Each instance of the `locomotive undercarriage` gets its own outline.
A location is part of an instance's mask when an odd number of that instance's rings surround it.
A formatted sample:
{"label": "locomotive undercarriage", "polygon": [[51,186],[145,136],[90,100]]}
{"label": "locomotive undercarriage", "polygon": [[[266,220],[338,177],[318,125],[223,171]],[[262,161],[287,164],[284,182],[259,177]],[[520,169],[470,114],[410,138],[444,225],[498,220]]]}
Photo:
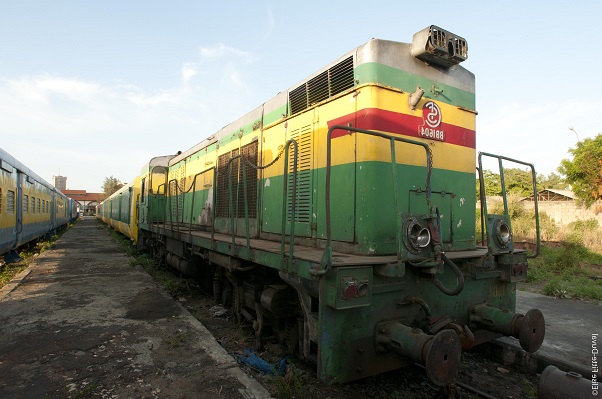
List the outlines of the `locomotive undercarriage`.
{"label": "locomotive undercarriage", "polygon": [[[166,264],[198,280],[207,292],[212,292],[215,300],[231,310],[239,323],[248,323],[255,331],[255,349],[260,350],[267,341],[276,341],[285,346],[289,352],[317,364],[318,377],[328,383],[343,383],[414,363],[424,365],[431,381],[440,386],[447,385],[456,376],[462,350],[503,335],[515,336],[529,353],[537,350],[543,338],[543,318],[538,310],[533,310],[524,315],[513,313],[514,305],[510,290],[514,290],[515,273],[521,269],[521,258],[510,264],[503,256],[492,262],[499,267],[483,269],[481,258],[455,260],[466,279],[465,291],[452,299],[441,292],[432,281],[432,274],[408,265],[402,276],[390,277],[390,268],[372,265],[335,268],[319,278],[304,278],[283,270],[279,271],[241,258],[194,246],[179,239],[156,234],[142,241],[159,264]],[[352,297],[331,297],[338,287],[351,281],[369,285],[369,293],[354,289]],[[440,270],[439,278],[446,287],[455,287],[457,276],[449,270]]]}
{"label": "locomotive undercarriage", "polygon": [[[274,270],[212,251],[197,251],[192,255],[185,253],[183,243],[161,235],[153,235],[147,237],[142,244],[148,251],[152,258],[161,266],[167,265],[198,281],[205,291],[213,294],[214,300],[230,310],[234,315],[239,323],[248,323],[255,332],[255,350],[259,351],[267,341],[273,340],[285,346],[291,354],[299,354],[298,348],[303,346],[299,331],[304,329],[304,321],[302,309],[297,293],[293,287],[282,280]],[[307,356],[310,360],[313,356]]]}

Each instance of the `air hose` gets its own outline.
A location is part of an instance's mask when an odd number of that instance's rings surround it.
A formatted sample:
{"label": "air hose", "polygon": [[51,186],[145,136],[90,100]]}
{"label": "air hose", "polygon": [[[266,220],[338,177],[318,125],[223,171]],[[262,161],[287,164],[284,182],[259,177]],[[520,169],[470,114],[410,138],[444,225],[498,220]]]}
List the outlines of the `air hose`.
{"label": "air hose", "polygon": [[462,291],[464,287],[464,278],[463,274],[459,268],[444,254],[446,253],[441,253],[441,257],[445,264],[449,266],[457,277],[457,286],[452,290],[448,289],[443,283],[434,276],[432,277],[432,281],[435,286],[442,292],[447,295],[452,296],[458,295]]}

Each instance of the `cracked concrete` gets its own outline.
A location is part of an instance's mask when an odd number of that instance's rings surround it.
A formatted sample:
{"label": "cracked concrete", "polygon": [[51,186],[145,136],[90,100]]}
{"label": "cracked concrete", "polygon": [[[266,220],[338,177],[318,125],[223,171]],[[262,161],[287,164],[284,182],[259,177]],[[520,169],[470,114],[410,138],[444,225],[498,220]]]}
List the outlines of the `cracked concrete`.
{"label": "cracked concrete", "polygon": [[0,342],[0,397],[37,398],[101,397],[106,398],[269,398],[269,393],[256,381],[244,373],[204,327],[179,304],[159,288],[143,270],[130,265],[129,260],[94,219],[83,219],[63,235],[53,248],[39,256],[26,272],[22,273],[0,293],[0,333],[3,338]]}

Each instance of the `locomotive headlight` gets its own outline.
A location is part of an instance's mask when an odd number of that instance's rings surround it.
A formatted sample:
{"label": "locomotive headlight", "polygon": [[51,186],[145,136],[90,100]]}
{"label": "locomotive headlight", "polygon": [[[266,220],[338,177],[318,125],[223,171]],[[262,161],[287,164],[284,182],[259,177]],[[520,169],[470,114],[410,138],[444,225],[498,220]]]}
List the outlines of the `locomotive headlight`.
{"label": "locomotive headlight", "polygon": [[510,241],[512,236],[510,227],[506,221],[500,219],[495,223],[494,228],[494,236],[498,244],[503,248],[507,247]]}
{"label": "locomotive headlight", "polygon": [[426,248],[431,242],[431,236],[430,231],[426,228],[417,223],[412,223],[408,225],[407,235],[409,243],[416,249]]}

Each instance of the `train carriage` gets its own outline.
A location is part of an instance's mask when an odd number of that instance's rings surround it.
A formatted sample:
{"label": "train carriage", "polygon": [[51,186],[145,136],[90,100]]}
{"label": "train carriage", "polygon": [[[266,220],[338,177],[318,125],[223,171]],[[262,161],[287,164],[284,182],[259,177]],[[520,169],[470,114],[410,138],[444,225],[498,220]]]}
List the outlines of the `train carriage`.
{"label": "train carriage", "polygon": [[117,231],[132,239],[135,244],[138,236],[138,209],[136,201],[139,201],[140,185],[140,178],[138,177],[132,182],[124,185],[109,197],[100,203],[96,209],[96,217],[100,219],[104,222],[110,225]]}
{"label": "train carriage", "polygon": [[69,222],[68,198],[28,168],[5,151],[0,148],[0,254],[9,262],[20,260],[15,250],[22,245],[35,240],[64,225]]}
{"label": "train carriage", "polygon": [[544,327],[542,312],[533,309],[525,315],[515,313],[515,283],[526,277],[527,253],[513,248],[509,216],[483,213],[487,231],[486,246],[477,246],[475,219],[476,116],[474,75],[459,65],[467,56],[467,40],[433,25],[415,35],[412,44],[374,39],[353,50],[190,149],[176,155],[155,158],[144,167],[140,182],[137,242],[174,267],[201,279],[220,301],[230,306],[240,320],[247,319],[255,329],[258,348],[269,335],[316,364],[319,378],[328,383],[343,383],[417,362],[425,365],[429,378],[441,387],[454,380],[463,350],[501,335],[517,336],[525,350],[536,351],[543,341]]}

